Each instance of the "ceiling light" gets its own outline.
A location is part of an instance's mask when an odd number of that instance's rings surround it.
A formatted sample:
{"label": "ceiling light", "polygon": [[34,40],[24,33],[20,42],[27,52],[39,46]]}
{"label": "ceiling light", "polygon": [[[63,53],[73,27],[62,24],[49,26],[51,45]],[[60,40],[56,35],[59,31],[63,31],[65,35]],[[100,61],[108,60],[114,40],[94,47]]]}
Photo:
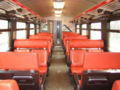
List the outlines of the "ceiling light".
{"label": "ceiling light", "polygon": [[61,14],[55,14],[56,17],[61,17]]}
{"label": "ceiling light", "polygon": [[65,2],[53,2],[54,8],[59,9],[60,9],[64,8]]}
{"label": "ceiling light", "polygon": [[62,10],[55,10],[55,14],[61,14],[62,12]]}

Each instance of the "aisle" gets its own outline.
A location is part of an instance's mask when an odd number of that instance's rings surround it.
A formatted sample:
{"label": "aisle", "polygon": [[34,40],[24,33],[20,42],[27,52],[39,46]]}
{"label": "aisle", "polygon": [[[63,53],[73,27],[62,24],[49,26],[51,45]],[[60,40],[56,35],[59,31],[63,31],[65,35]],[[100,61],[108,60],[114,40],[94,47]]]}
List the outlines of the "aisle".
{"label": "aisle", "polygon": [[46,90],[74,90],[72,85],[70,81],[70,79],[68,73],[68,68],[65,62],[65,56],[63,50],[61,46],[56,46],[55,48],[54,46],[52,57],[51,67],[50,65],[49,70],[49,75],[46,82]]}

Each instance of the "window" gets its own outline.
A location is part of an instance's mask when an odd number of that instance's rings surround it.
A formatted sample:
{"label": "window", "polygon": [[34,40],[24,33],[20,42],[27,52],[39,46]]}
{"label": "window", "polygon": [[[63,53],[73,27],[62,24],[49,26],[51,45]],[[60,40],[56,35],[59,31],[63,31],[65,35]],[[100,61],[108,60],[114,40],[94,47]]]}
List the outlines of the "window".
{"label": "window", "polygon": [[120,52],[120,33],[116,33],[110,32],[109,35],[109,48],[108,48],[110,52]]}
{"label": "window", "polygon": [[[27,37],[27,31],[25,30],[19,30],[17,31],[16,32],[16,39],[26,39]],[[26,24],[22,22],[17,22],[17,29],[26,29]]]}
{"label": "window", "polygon": [[101,29],[101,23],[92,23],[91,25],[91,29]]}
{"label": "window", "polygon": [[8,29],[8,21],[6,20],[0,20],[0,29]]}
{"label": "window", "polygon": [[10,48],[9,35],[11,33],[7,32],[1,32],[0,35],[0,52],[5,52],[9,50],[10,50]]}
{"label": "window", "polygon": [[48,32],[48,24],[44,23],[45,24],[41,24],[41,28],[42,32]]}
{"label": "window", "polygon": [[77,28],[77,32],[75,32],[79,34],[80,32],[80,25],[77,25],[76,30]]}
{"label": "window", "polygon": [[35,33],[34,27],[35,28],[34,24],[30,24],[30,29],[31,27],[30,31],[30,35],[34,35]]}
{"label": "window", "polygon": [[27,37],[26,33],[27,35],[27,31],[26,30],[22,30],[20,31],[16,31],[16,39],[26,39]]}
{"label": "window", "polygon": [[101,39],[101,31],[91,31],[90,39],[93,40],[97,40]]}
{"label": "window", "polygon": [[[109,47],[108,48],[110,52],[120,52],[120,44],[119,46],[120,42],[120,33],[118,32],[114,32],[110,31],[109,34]],[[110,24],[110,30],[112,30],[116,31],[120,30],[120,20],[115,20],[117,21],[111,21]]]}
{"label": "window", "polygon": [[26,24],[22,22],[17,22],[17,29],[25,29],[26,28]]}
{"label": "window", "polygon": [[101,30],[101,23],[92,23],[91,26],[90,39],[95,40],[102,39],[102,38],[101,35],[102,37],[101,33],[102,35]]}
{"label": "window", "polygon": [[82,24],[82,35],[87,35],[87,24]]}
{"label": "window", "polygon": [[120,30],[120,20],[116,20],[118,21],[111,21],[110,24],[110,29],[113,30]]}

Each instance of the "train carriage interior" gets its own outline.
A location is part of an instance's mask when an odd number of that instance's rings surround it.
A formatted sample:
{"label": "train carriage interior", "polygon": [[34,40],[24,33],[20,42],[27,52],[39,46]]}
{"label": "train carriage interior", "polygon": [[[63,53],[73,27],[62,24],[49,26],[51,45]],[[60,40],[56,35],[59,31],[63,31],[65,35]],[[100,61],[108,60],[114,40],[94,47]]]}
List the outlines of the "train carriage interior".
{"label": "train carriage interior", "polygon": [[120,0],[0,0],[0,90],[120,90]]}

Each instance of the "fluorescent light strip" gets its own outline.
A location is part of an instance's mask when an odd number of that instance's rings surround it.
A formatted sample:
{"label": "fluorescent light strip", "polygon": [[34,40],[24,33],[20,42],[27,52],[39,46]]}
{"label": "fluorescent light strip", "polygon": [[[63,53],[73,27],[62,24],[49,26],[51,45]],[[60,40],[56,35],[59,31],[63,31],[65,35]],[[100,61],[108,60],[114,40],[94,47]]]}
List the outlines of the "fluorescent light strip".
{"label": "fluorescent light strip", "polygon": [[55,10],[55,14],[61,14],[62,12],[62,10]]}
{"label": "fluorescent light strip", "polygon": [[61,14],[55,14],[56,17],[61,17]]}
{"label": "fluorescent light strip", "polygon": [[65,2],[53,2],[53,5],[55,9],[60,9],[64,8]]}

